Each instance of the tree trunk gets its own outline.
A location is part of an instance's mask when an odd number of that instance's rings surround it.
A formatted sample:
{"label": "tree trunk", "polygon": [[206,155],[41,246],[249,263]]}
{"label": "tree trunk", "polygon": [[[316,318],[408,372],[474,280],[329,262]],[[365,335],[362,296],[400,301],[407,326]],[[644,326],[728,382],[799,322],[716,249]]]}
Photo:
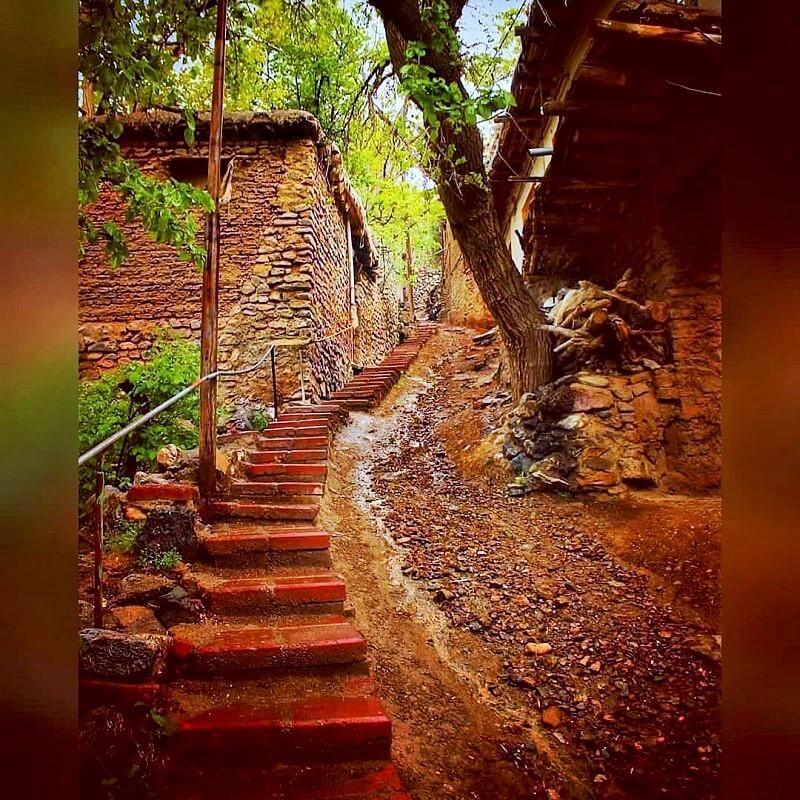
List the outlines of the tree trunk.
{"label": "tree trunk", "polygon": [[[443,112],[434,131],[430,129],[434,178],[451,228],[487,307],[495,319],[508,354],[512,392],[516,399],[550,380],[552,357],[548,333],[538,327],[546,320],[519,273],[504,242],[496,212],[483,159],[483,141],[477,125],[464,122],[455,123]],[[436,77],[459,89],[466,99],[467,95],[461,77],[461,60],[459,54],[437,42],[437,33],[421,16],[418,0],[370,0],[383,19],[390,56],[396,73],[400,75],[408,42],[417,41],[427,45],[423,63],[434,70]],[[454,27],[463,9],[464,0],[449,0],[450,24]]]}

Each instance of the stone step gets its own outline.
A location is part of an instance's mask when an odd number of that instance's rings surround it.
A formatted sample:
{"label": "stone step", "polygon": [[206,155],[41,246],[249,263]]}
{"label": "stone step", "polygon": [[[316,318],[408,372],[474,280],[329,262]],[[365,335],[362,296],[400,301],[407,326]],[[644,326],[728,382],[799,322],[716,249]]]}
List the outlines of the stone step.
{"label": "stone step", "polygon": [[173,626],[170,630],[171,639],[170,662],[175,673],[183,675],[224,675],[233,673],[357,663],[366,660],[366,640],[348,620],[331,615],[330,621],[288,626],[229,625],[205,623]]}
{"label": "stone step", "polygon": [[245,706],[222,706],[179,721],[172,746],[194,755],[227,760],[232,757],[240,763],[262,760],[266,763],[279,761],[284,763],[337,761],[358,758],[369,760],[389,759],[391,747],[391,723],[377,697],[321,697],[316,699],[296,701],[289,699],[270,708],[255,709]]}
{"label": "stone step", "polygon": [[140,484],[132,486],[127,492],[127,498],[129,502],[152,501],[190,501],[199,499],[199,492],[196,486],[189,484],[165,483],[161,484]]}
{"label": "stone step", "polygon": [[308,574],[299,572],[295,574],[259,577],[223,578],[201,573],[196,574],[198,587],[211,610],[218,613],[233,613],[250,614],[260,611],[278,611],[284,609],[299,611],[310,609],[314,614],[324,610],[340,613],[346,596],[346,587],[344,581],[332,572]]}
{"label": "stone step", "polygon": [[159,793],[157,797],[168,797],[172,800],[275,800],[411,800],[394,766],[385,759],[367,760],[352,760],[359,756],[357,750],[355,756],[346,753],[332,763],[287,763],[264,766],[260,757],[256,755],[254,764],[234,766],[233,759],[226,759],[224,771],[212,762],[206,765],[191,757],[192,769],[182,769],[168,789]]}
{"label": "stone step", "polygon": [[285,501],[294,502],[287,499],[291,497],[302,496],[321,496],[323,492],[323,484],[318,482],[290,480],[281,480],[279,481],[238,481],[231,484],[228,489],[228,493],[233,496],[278,497]]}
{"label": "stone step", "polygon": [[372,408],[376,402],[374,399],[360,398],[345,398],[340,401],[349,409],[358,410],[367,410]]}
{"label": "stone step", "polygon": [[247,565],[271,567],[286,566],[314,566],[329,567],[331,563],[330,552],[330,534],[310,526],[269,526],[255,523],[237,522],[233,523],[214,524],[211,534],[201,534],[199,538],[203,555],[215,564],[226,565]]}
{"label": "stone step", "polygon": [[325,449],[328,445],[328,434],[323,435],[293,437],[289,436],[280,437],[276,436],[270,437],[261,437],[256,440],[256,446],[262,451],[286,450]]}
{"label": "stone step", "polygon": [[323,462],[327,459],[327,448],[323,449],[318,448],[308,449],[295,449],[266,450],[246,451],[246,463],[256,464],[275,463],[285,463],[314,462],[318,463]]}
{"label": "stone step", "polygon": [[224,500],[212,500],[209,506],[210,514],[216,518],[239,518],[273,520],[294,520],[313,521],[319,512],[319,503],[314,497],[298,496],[309,502],[283,503],[261,503]]}
{"label": "stone step", "polygon": [[303,437],[307,436],[316,437],[323,436],[327,438],[329,434],[329,428],[326,424],[316,425],[308,425],[304,426],[300,424],[288,423],[272,423],[265,431],[260,434],[260,438],[266,438]]}
{"label": "stone step", "polygon": [[323,463],[306,462],[296,463],[277,462],[255,463],[246,460],[242,465],[245,472],[250,478],[262,478],[273,481],[279,478],[286,478],[296,481],[307,481],[318,482],[325,479],[327,472],[327,465]]}

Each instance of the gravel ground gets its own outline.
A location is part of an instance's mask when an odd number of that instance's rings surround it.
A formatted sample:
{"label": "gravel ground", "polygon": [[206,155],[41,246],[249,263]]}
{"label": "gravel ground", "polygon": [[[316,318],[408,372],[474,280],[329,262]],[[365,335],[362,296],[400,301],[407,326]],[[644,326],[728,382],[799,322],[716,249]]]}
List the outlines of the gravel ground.
{"label": "gravel ground", "polygon": [[[607,501],[536,495],[508,497],[504,474],[484,438],[508,404],[494,403],[497,349],[474,347],[469,330],[451,329],[439,332],[375,416],[360,415],[343,435],[330,513],[342,534],[334,554],[352,589],[371,559],[382,563],[353,595],[356,614],[371,644],[376,671],[396,715],[408,721],[408,742],[437,725],[438,716],[412,692],[403,697],[398,682],[409,679],[409,666],[395,670],[397,637],[412,639],[421,670],[433,669],[451,693],[465,692],[466,720],[487,713],[478,735],[465,723],[465,735],[481,741],[470,757],[506,761],[518,774],[517,791],[488,781],[459,784],[456,757],[447,783],[423,778],[453,739],[452,731],[420,762],[401,734],[398,761],[416,797],[490,797],[713,798],[719,795],[719,499],[666,497],[651,494]],[[403,604],[402,632],[393,629],[391,604]],[[379,603],[370,582],[383,584]],[[367,548],[354,563],[355,547]]]}

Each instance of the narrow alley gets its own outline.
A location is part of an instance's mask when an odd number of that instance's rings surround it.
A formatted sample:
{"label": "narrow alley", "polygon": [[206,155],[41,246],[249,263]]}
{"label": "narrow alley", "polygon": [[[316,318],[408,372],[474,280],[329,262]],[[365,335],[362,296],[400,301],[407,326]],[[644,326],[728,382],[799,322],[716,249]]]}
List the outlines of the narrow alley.
{"label": "narrow alley", "polygon": [[481,439],[503,412],[502,396],[491,392],[499,356],[496,346],[478,347],[467,329],[441,328],[378,410],[369,415],[355,412],[334,446],[320,522],[335,533],[331,547],[337,568],[348,584],[357,625],[369,642],[371,667],[394,725],[395,761],[414,798],[559,797],[710,797],[716,794],[719,754],[718,546],[720,507],[718,499],[649,496],[645,491],[627,500],[592,501],[547,495],[508,497],[507,474],[487,464]]}

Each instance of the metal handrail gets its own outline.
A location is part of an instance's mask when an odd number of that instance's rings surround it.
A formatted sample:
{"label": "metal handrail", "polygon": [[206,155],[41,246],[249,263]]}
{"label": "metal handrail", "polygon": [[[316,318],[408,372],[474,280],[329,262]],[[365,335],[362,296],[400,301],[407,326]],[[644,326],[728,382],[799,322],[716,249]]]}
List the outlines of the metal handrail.
{"label": "metal handrail", "polygon": [[[103,453],[110,447],[125,436],[142,426],[160,413],[173,405],[209,380],[222,377],[230,377],[250,373],[261,367],[270,356],[274,356],[276,347],[273,343],[267,350],[261,358],[253,364],[238,370],[218,370],[203,376],[162,403],[144,414],[126,426],[91,448],[78,458],[78,466],[82,466]],[[274,369],[273,372],[273,393],[276,394],[274,383]],[[276,395],[273,399],[277,409],[277,399]]]}

